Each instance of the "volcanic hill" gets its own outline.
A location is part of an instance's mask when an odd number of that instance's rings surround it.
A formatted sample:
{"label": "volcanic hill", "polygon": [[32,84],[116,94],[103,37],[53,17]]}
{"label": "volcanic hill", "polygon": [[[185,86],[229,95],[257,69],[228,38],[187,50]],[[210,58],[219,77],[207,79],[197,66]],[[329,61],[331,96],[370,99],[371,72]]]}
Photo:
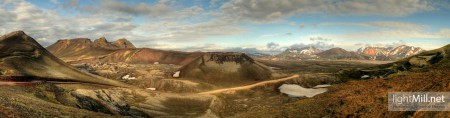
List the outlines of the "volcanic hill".
{"label": "volcanic hill", "polygon": [[212,84],[236,84],[250,81],[254,82],[255,81],[268,80],[272,78],[272,74],[271,69],[264,65],[254,60],[248,56],[243,53],[225,52],[221,53],[217,52],[210,52],[203,55],[197,58],[191,62],[180,68],[179,73],[180,77],[184,78],[193,79]]}
{"label": "volcanic hill", "polygon": [[97,76],[88,73],[82,72],[70,66],[50,53],[31,37],[27,35],[22,31],[17,31],[5,35],[0,38],[0,76],[3,81],[31,81],[35,80],[46,81],[73,82],[77,82],[97,84],[124,87],[130,87],[122,83]]}

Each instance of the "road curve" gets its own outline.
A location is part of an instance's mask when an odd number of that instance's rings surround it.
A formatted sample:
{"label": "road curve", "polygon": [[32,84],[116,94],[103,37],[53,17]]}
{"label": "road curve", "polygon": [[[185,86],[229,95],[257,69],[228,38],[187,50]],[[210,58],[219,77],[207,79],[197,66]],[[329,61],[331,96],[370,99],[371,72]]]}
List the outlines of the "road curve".
{"label": "road curve", "polygon": [[289,77],[283,78],[272,80],[265,81],[256,83],[254,84],[243,86],[230,88],[220,89],[204,92],[198,93],[201,94],[213,94],[226,92],[233,91],[241,90],[245,89],[249,89],[257,86],[273,83],[275,83],[288,80],[295,78],[297,78],[300,76],[296,74],[297,75],[293,75]]}

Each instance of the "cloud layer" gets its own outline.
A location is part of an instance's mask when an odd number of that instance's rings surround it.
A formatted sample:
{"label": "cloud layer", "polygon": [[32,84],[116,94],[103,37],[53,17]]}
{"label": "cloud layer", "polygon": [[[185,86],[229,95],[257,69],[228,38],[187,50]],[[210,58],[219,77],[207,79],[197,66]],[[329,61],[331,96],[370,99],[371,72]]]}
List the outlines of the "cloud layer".
{"label": "cloud layer", "polygon": [[[401,18],[419,13],[439,11],[443,4],[438,4],[439,1],[419,0],[277,0],[215,0],[202,3],[195,1],[187,5],[186,1],[168,0],[162,0],[153,2],[133,1],[103,0],[92,2],[76,0],[63,1],[55,0],[49,0],[50,7],[42,7],[25,0],[0,0],[0,33],[4,34],[17,30],[23,30],[28,34],[35,38],[46,47],[59,39],[85,37],[94,39],[105,35],[110,41],[121,38],[126,38],[132,41],[138,47],[145,47],[163,49],[170,49],[190,51],[223,51],[268,52],[279,51],[291,47],[305,47],[312,46],[325,49],[336,46],[332,41],[353,40],[402,40],[422,38],[427,39],[450,39],[450,28],[433,29],[433,26],[404,21],[395,21],[396,18]],[[348,22],[320,22],[311,25],[294,21],[289,18],[306,17],[310,15],[317,15],[322,17],[357,16],[355,17],[378,16],[395,20],[383,20]],[[311,27],[362,27],[372,29],[355,32],[346,32],[338,34],[333,34],[318,32],[307,32],[302,29],[311,30]],[[272,28],[262,29],[266,25],[273,25],[277,26],[294,27],[303,31],[286,31]],[[240,44],[248,40],[256,41],[254,45]],[[227,42],[228,38],[239,39],[243,41]],[[304,35],[315,35],[315,37],[309,37]],[[218,45],[220,44],[233,44],[231,45]],[[352,43],[347,45],[356,46]],[[87,2],[92,4],[81,4]]]}
{"label": "cloud layer", "polygon": [[427,1],[423,0],[275,0],[232,0],[232,1],[221,6],[222,9],[229,15],[240,20],[255,22],[274,22],[286,17],[310,14],[337,15],[369,15],[390,16],[397,17],[404,16],[419,12],[423,12],[436,9]]}

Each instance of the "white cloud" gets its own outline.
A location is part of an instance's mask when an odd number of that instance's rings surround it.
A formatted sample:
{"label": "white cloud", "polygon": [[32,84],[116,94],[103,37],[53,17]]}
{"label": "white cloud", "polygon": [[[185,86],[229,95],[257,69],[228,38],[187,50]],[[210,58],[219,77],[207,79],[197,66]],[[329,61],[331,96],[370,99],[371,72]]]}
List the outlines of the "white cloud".
{"label": "white cloud", "polygon": [[443,38],[445,38],[450,39],[450,29],[443,29],[438,32],[436,33]]}
{"label": "white cloud", "polygon": [[425,25],[422,25],[408,22],[394,21],[374,21],[372,22],[327,22],[321,23],[318,25],[327,26],[356,26],[367,27],[371,27],[383,29],[392,29],[411,30],[424,30],[429,27]]}
{"label": "white cloud", "polygon": [[233,0],[222,5],[220,8],[224,10],[225,14],[232,18],[235,18],[239,20],[263,23],[276,22],[286,17],[294,16],[298,16],[306,14],[342,15],[369,15],[390,16],[394,17],[405,16],[415,13],[428,11],[436,9],[427,1],[423,0],[275,0]]}
{"label": "white cloud", "polygon": [[380,31],[366,32],[362,32],[346,34],[345,34],[341,36],[345,39],[352,40],[381,40],[386,39],[384,40],[399,39],[404,39],[423,38],[440,38],[439,36],[434,34],[435,33],[430,33],[421,31],[411,30],[378,30]]}
{"label": "white cloud", "polygon": [[0,6],[8,6],[9,9],[4,9],[0,10],[0,13],[12,16],[10,17],[2,17],[1,21],[8,21],[3,23],[1,28],[2,32],[7,33],[18,30],[24,30],[28,34],[37,39],[47,39],[45,40],[37,40],[45,46],[55,42],[59,39],[64,38],[73,38],[84,37],[95,38],[99,37],[103,35],[110,36],[119,36],[123,37],[127,36],[131,37],[135,36],[129,31],[135,28],[136,26],[130,23],[122,22],[107,22],[107,19],[94,17],[75,17],[77,18],[59,16],[56,11],[48,10],[41,9],[32,4],[22,0],[17,0],[13,1],[4,1],[0,3]]}
{"label": "white cloud", "polygon": [[323,26],[342,25],[343,27],[347,26],[351,26],[372,27],[376,29],[374,30],[365,31],[353,32],[355,33],[335,34],[331,35],[327,34],[323,34],[321,35],[332,37],[336,39],[349,40],[371,40],[378,41],[397,40],[420,39],[440,39],[445,38],[450,39],[450,29],[442,29],[437,32],[431,32],[427,30],[431,26],[418,24],[408,22],[392,21],[375,21],[373,22],[362,22],[358,23],[348,22],[332,22],[322,23],[319,25]]}
{"label": "white cloud", "polygon": [[215,20],[193,24],[180,24],[177,22],[170,22],[152,23],[146,24],[138,30],[147,31],[152,31],[146,34],[150,39],[159,40],[176,40],[180,41],[184,40],[184,41],[204,39],[204,38],[218,36],[226,36],[235,35],[240,33],[245,32],[245,30],[227,21],[222,21]]}
{"label": "white cloud", "polygon": [[48,0],[52,3],[55,4],[59,4],[59,1],[57,0]]}

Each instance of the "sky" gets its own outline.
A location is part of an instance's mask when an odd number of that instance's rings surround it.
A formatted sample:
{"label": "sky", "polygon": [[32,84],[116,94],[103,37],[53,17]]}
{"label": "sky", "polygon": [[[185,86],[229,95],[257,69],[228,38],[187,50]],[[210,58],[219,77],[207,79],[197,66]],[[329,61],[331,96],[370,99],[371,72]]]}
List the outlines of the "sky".
{"label": "sky", "polygon": [[441,47],[450,43],[450,0],[0,0],[0,33],[4,34],[14,31],[21,30],[33,37],[43,46],[48,46],[61,39],[84,38],[96,39],[103,36],[110,41],[114,41],[120,38],[128,38],[136,47],[186,51],[226,51],[249,52],[278,53],[288,48],[315,47],[325,50],[336,46],[351,51],[356,51],[359,47],[374,46],[389,46],[408,45],[420,47],[429,50]]}

